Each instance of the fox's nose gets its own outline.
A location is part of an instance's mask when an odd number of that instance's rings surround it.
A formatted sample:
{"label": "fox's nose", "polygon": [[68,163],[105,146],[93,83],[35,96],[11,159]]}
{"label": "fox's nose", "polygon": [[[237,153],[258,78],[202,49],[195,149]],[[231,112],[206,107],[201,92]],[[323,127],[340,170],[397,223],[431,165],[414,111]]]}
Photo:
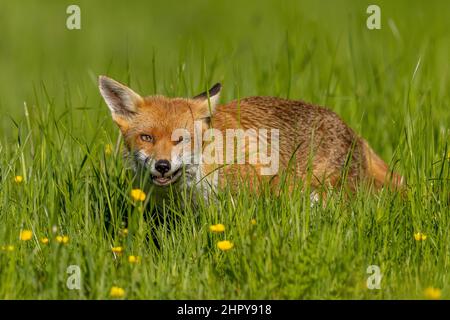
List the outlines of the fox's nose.
{"label": "fox's nose", "polygon": [[163,175],[170,170],[171,166],[169,161],[167,160],[158,160],[155,164],[155,169]]}

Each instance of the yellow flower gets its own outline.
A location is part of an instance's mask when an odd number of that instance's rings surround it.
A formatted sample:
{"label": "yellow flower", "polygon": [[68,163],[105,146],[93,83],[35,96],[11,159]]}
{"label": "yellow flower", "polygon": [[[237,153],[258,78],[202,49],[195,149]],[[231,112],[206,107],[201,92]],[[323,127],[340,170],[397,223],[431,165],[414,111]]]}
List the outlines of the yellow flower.
{"label": "yellow flower", "polygon": [[214,224],[216,225],[211,225],[209,229],[211,230],[209,231],[216,233],[220,233],[225,231],[225,226],[222,224]]}
{"label": "yellow flower", "polygon": [[108,143],[108,144],[105,145],[104,151],[106,155],[110,155],[112,153],[113,149],[112,145]]}
{"label": "yellow flower", "polygon": [[117,286],[113,286],[110,291],[110,296],[113,298],[122,298],[125,294],[125,290],[122,288]]}
{"label": "yellow flower", "polygon": [[20,240],[25,241],[31,240],[32,238],[33,232],[30,230],[22,230],[20,233]]}
{"label": "yellow flower", "polygon": [[123,253],[123,247],[119,246],[115,247],[112,247],[112,252],[119,255]]}
{"label": "yellow flower", "polygon": [[414,236],[415,240],[418,241],[423,241],[427,239],[427,235],[426,235],[422,233],[418,232],[419,233],[415,233]]}
{"label": "yellow flower", "polygon": [[132,264],[136,264],[140,262],[140,257],[138,256],[137,256],[132,255],[128,256],[128,262]]}
{"label": "yellow flower", "polygon": [[8,252],[14,251],[14,246],[12,245],[8,245],[4,246],[1,246],[0,250],[1,249],[3,251],[10,251]]}
{"label": "yellow flower", "polygon": [[14,180],[16,183],[20,183],[24,181],[22,180],[24,180],[22,176],[18,175],[16,176],[15,176]]}
{"label": "yellow flower", "polygon": [[441,297],[441,290],[437,288],[429,287],[424,290],[424,294],[427,299],[434,300],[439,300]]}
{"label": "yellow flower", "polygon": [[66,244],[69,242],[69,237],[67,236],[62,236],[60,235],[56,237],[56,241],[59,243]]}
{"label": "yellow flower", "polygon": [[219,241],[217,244],[217,246],[220,250],[225,251],[232,249],[234,245],[233,243],[227,240],[223,240],[225,241]]}
{"label": "yellow flower", "polygon": [[252,225],[256,225],[257,221],[256,223],[256,219],[251,219],[251,223]]}
{"label": "yellow flower", "polygon": [[136,201],[144,201],[146,199],[146,195],[142,190],[138,189],[133,189],[131,192],[131,197]]}
{"label": "yellow flower", "polygon": [[129,231],[127,230],[129,229],[125,228],[120,231],[120,232],[123,237],[126,237],[127,236]]}
{"label": "yellow flower", "polygon": [[49,243],[49,239],[46,237],[44,237],[40,239],[40,242],[43,244],[48,244]]}

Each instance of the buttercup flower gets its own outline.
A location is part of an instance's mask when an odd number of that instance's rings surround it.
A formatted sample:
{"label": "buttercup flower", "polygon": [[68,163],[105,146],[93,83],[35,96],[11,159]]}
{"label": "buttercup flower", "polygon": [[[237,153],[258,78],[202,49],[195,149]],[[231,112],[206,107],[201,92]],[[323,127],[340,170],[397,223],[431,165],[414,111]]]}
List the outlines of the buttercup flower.
{"label": "buttercup flower", "polygon": [[146,199],[146,195],[142,190],[138,189],[133,189],[131,192],[131,197],[136,201],[144,201]]}
{"label": "buttercup flower", "polygon": [[234,245],[233,243],[227,240],[223,240],[225,241],[219,241],[217,244],[217,246],[220,250],[225,251],[232,249]]}
{"label": "buttercup flower", "polygon": [[56,241],[59,243],[66,244],[69,242],[69,237],[67,236],[62,236],[60,235],[56,237]]}
{"label": "buttercup flower", "polygon": [[140,257],[138,256],[137,256],[132,255],[128,256],[128,262],[132,264],[136,264],[140,262]]}
{"label": "buttercup flower", "polygon": [[251,223],[252,225],[256,225],[257,221],[256,223],[256,219],[251,219]]}
{"label": "buttercup flower", "polygon": [[426,235],[422,233],[418,232],[419,233],[415,233],[414,236],[415,240],[418,241],[423,241],[427,239],[427,235]]}
{"label": "buttercup flower", "polygon": [[434,300],[439,300],[441,297],[441,290],[437,288],[429,287],[424,290],[424,294],[427,299]]}
{"label": "buttercup flower", "polygon": [[32,239],[33,232],[30,230],[22,230],[20,233],[20,240],[23,241],[27,241]]}
{"label": "buttercup flower", "polygon": [[19,175],[15,176],[14,180],[16,183],[20,183],[23,182],[23,177]]}
{"label": "buttercup flower", "polygon": [[117,286],[113,286],[110,291],[110,296],[113,298],[122,298],[125,294],[125,290],[122,288]]}
{"label": "buttercup flower", "polygon": [[220,233],[225,231],[225,226],[222,224],[214,224],[216,225],[211,225],[209,229],[211,230],[209,231],[216,233]]}
{"label": "buttercup flower", "polygon": [[49,243],[49,239],[46,237],[44,237],[40,239],[40,242],[43,244],[48,244]]}
{"label": "buttercup flower", "polygon": [[118,255],[123,253],[124,249],[123,251],[123,247],[119,246],[115,247],[111,247],[113,248],[111,249],[113,253],[118,254]]}

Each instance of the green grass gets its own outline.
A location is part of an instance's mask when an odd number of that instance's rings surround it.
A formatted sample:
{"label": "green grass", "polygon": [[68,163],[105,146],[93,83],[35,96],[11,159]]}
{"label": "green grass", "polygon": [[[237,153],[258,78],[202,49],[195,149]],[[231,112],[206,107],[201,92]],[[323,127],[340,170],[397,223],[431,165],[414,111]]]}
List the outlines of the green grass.
{"label": "green grass", "polygon": [[[75,1],[8,1],[0,5],[0,246],[14,245],[14,251],[0,250],[0,299],[106,299],[113,284],[124,288],[128,299],[154,299],[199,298],[212,299],[387,299],[424,298],[425,287],[441,288],[443,298],[450,298],[449,276],[450,212],[449,109],[450,5],[449,1],[377,1],[382,11],[382,29],[371,31],[365,27],[366,9],[372,1],[188,1],[133,2],[116,0],[106,6],[92,1],[76,1],[81,6],[82,30],[70,31],[65,28],[66,7]],[[338,190],[325,205],[310,208],[308,197],[297,190],[279,195],[253,195],[244,188],[236,195],[224,190],[217,205],[184,212],[171,205],[158,226],[129,199],[134,176],[122,166],[119,134],[98,91],[96,81],[98,74],[106,74],[145,94],[161,93],[170,96],[193,96],[217,81],[224,83],[222,102],[251,95],[269,95],[300,99],[327,106],[335,111],[407,179],[409,185],[404,197],[387,190],[374,194],[362,189],[347,200]],[[379,265],[383,276],[380,290],[367,290],[367,266]],[[81,291],[66,288],[68,265],[79,265],[82,277]],[[228,252],[219,252],[216,241],[229,238],[236,246]],[[210,234],[209,225],[222,222],[226,227],[225,234]],[[29,241],[18,240],[21,229],[31,229],[34,237]],[[123,246],[126,252],[115,260],[110,247]],[[129,217],[129,236],[121,235],[123,217]],[[129,254],[140,255],[141,263],[132,266],[126,259]],[[63,234],[71,239],[67,245],[57,244],[54,237]],[[414,232],[426,233],[426,241],[414,241]],[[104,153],[107,144],[114,145],[113,155]],[[155,233],[161,249],[147,236]],[[22,184],[13,182],[16,175],[25,176]],[[51,238],[48,246],[39,242],[42,237]]]}

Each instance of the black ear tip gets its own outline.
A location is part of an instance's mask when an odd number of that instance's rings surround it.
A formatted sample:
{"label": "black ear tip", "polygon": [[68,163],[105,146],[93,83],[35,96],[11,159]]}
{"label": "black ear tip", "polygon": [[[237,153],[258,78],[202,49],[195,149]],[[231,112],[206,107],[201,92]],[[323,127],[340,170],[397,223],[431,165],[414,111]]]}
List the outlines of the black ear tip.
{"label": "black ear tip", "polygon": [[223,86],[219,83],[216,83],[209,91],[210,96],[213,96],[220,92],[220,91],[222,87]]}
{"label": "black ear tip", "polygon": [[217,94],[221,91],[222,85],[219,83],[217,83],[206,92],[204,92],[194,97],[194,99],[204,99],[208,97],[208,95],[211,97],[216,95]]}

